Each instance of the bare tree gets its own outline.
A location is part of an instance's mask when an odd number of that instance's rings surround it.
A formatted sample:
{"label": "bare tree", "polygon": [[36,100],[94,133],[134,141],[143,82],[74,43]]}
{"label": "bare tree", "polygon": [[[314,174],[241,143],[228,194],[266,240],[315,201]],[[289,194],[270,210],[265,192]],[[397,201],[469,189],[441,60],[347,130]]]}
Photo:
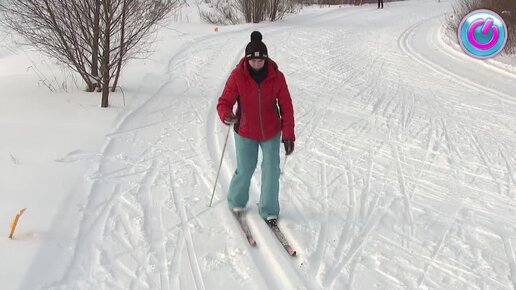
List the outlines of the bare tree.
{"label": "bare tree", "polygon": [[267,8],[268,20],[273,21],[277,21],[275,20],[281,19],[288,13],[294,13],[297,11],[298,3],[297,4],[295,0],[267,0]]}
{"label": "bare tree", "polygon": [[[94,0],[93,7],[87,10],[90,11],[90,15],[93,15],[93,21],[91,24],[92,30],[91,45],[92,49],[91,58],[92,58],[91,63],[91,74],[94,79],[98,80],[98,75],[99,71],[98,67],[99,61],[99,49],[100,27],[100,18],[101,0]],[[97,86],[101,82],[97,81]],[[91,19],[91,16],[85,20]]]}
{"label": "bare tree", "polygon": [[202,9],[198,6],[199,13],[202,20],[203,21],[208,23],[221,25],[236,24],[242,23],[242,13],[238,9],[235,3],[233,3],[226,1],[216,1],[218,2],[210,3],[209,9]]}
{"label": "bare tree", "polygon": [[82,32],[86,26],[78,27],[76,14],[81,13],[73,10],[79,5],[67,5],[73,2],[63,1],[41,0],[8,0],[4,4],[0,4],[0,8],[3,12],[2,19],[4,23],[22,36],[29,44],[34,46],[78,72],[87,85],[87,91],[93,91],[94,87],[94,83],[91,78],[87,66],[88,61],[87,56],[85,38]]}
{"label": "bare tree", "polygon": [[4,24],[22,36],[29,45],[37,47],[43,52],[65,64],[80,75],[86,84],[86,90],[91,92],[95,90],[102,91],[102,99],[101,106],[106,108],[109,104],[108,97],[110,87],[114,91],[117,85],[123,65],[128,60],[146,51],[147,44],[151,41],[149,37],[158,23],[165,18],[167,14],[179,6],[182,0],[71,0],[67,1],[59,0],[7,0],[0,5],[1,18]]}
{"label": "bare tree", "polygon": [[265,1],[261,0],[237,0],[237,6],[244,16],[247,23],[258,23],[265,20]]}
{"label": "bare tree", "polygon": [[210,4],[211,10],[199,12],[204,21],[215,24],[235,24],[243,21],[249,23],[258,23],[265,20],[274,21],[283,18],[285,14],[295,12],[300,0],[217,0]]}
{"label": "bare tree", "polygon": [[[275,21],[278,16],[278,10],[280,7],[281,0],[269,0],[267,4],[269,5],[268,9],[268,17],[271,21]],[[279,18],[281,18],[280,16]]]}

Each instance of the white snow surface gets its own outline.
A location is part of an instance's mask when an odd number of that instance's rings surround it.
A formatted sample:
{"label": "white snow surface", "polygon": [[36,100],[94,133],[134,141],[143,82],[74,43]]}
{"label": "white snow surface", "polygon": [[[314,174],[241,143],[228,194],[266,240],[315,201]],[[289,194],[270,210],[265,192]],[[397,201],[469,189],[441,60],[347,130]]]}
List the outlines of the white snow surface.
{"label": "white snow surface", "polygon": [[[452,10],[450,1],[415,0],[385,4],[385,9],[377,10],[375,5],[311,8],[277,22],[219,27],[219,33],[187,14],[176,15],[160,29],[152,56],[128,63],[121,81],[122,90],[111,95],[111,108],[101,110],[99,93],[87,93],[73,87],[73,77],[40,53],[16,46],[4,32],[0,52],[0,224],[0,279],[2,289],[516,289],[516,156],[516,73],[514,56],[501,56],[489,61],[478,61],[463,53],[454,40],[444,35],[443,23]],[[286,76],[294,103],[297,139],[294,154],[282,160],[279,225],[299,255],[290,258],[258,215],[255,203],[260,199],[260,166],[253,179],[247,217],[258,246],[251,248],[227,208],[225,196],[236,162],[233,139],[229,139],[212,208],[208,206],[228,128],[219,121],[215,107],[227,77],[242,55],[252,30],[261,30],[270,55]],[[7,238],[10,220],[20,209],[26,207],[13,240]]]}

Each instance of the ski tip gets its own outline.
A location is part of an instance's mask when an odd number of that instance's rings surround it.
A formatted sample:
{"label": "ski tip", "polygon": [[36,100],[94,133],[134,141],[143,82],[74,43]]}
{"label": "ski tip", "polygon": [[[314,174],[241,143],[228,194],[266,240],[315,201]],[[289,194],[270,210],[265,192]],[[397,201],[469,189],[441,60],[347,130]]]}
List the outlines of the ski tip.
{"label": "ski tip", "polygon": [[291,248],[289,249],[288,250],[289,255],[295,257],[297,255],[296,251]]}

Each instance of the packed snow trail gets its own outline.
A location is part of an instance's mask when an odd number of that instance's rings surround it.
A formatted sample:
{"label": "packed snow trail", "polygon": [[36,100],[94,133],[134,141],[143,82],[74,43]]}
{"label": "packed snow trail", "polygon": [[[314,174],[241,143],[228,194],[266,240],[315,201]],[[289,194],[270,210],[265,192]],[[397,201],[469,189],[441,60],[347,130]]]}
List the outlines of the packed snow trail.
{"label": "packed snow trail", "polygon": [[[70,265],[60,281],[48,281],[47,289],[243,289],[514,289],[516,281],[513,241],[516,235],[515,172],[516,131],[515,82],[505,81],[515,76],[464,57],[441,40],[441,25],[451,5],[445,1],[406,1],[385,4],[385,10],[377,10],[374,5],[315,10],[277,22],[238,28],[189,40],[170,58],[167,75],[148,75],[142,82],[142,90],[153,89],[150,100],[127,112],[108,139],[88,197]],[[254,205],[259,195],[260,166],[252,183],[248,222],[259,246],[251,248],[225,204],[225,193],[235,167],[234,144],[229,142],[213,208],[207,208],[226,132],[214,109],[226,78],[239,59],[253,29],[262,31],[270,54],[286,75],[295,106],[297,140],[295,153],[287,159],[281,179],[281,228],[298,252],[298,258],[289,257],[260,218]]]}

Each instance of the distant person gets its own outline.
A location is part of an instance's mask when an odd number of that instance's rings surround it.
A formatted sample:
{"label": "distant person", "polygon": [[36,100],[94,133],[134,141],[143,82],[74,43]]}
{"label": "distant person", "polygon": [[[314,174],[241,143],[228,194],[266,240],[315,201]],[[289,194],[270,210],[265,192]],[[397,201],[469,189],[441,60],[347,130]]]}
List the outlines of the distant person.
{"label": "distant person", "polygon": [[[273,60],[269,58],[266,45],[262,41],[262,34],[255,30],[251,35],[251,40],[245,50],[245,55],[241,59],[228,78],[221,96],[218,98],[217,110],[220,118],[225,125],[233,125],[236,151],[237,167],[229,186],[227,198],[229,208],[236,213],[244,211],[249,199],[250,182],[257,164],[259,148],[262,152],[262,169],[261,192],[259,206],[259,212],[262,218],[271,226],[276,226],[279,210],[280,142],[284,142],[285,154],[290,155],[294,150],[294,116],[292,100],[287,85],[285,77]],[[232,110],[236,102],[237,106],[235,113]]]}
{"label": "distant person", "polygon": [[378,9],[381,9],[379,8],[383,9],[383,0],[378,0]]}

